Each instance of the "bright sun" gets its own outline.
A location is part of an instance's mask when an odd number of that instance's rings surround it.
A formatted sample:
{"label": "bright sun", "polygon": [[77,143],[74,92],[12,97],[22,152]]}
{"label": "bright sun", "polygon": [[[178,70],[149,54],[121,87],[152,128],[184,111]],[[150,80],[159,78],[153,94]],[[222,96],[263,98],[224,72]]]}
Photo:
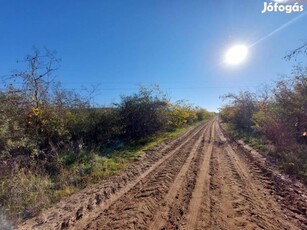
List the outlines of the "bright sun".
{"label": "bright sun", "polygon": [[226,64],[233,65],[237,65],[241,63],[246,59],[248,51],[248,49],[245,45],[239,44],[241,45],[235,45],[230,48],[227,52],[224,60]]}

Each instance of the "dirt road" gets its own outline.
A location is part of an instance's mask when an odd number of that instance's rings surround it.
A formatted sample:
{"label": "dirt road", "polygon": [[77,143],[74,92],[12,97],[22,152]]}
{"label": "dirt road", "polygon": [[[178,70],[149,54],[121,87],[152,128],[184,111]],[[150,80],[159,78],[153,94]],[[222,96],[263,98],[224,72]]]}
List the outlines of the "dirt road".
{"label": "dirt road", "polygon": [[306,188],[302,185],[285,179],[277,172],[266,165],[261,157],[250,153],[237,144],[226,139],[216,118],[189,131],[180,137],[157,146],[132,163],[126,171],[98,185],[93,186],[47,210],[38,217],[30,220],[20,225],[18,229],[150,229],[154,230],[161,229],[284,229],[307,229],[307,195]]}

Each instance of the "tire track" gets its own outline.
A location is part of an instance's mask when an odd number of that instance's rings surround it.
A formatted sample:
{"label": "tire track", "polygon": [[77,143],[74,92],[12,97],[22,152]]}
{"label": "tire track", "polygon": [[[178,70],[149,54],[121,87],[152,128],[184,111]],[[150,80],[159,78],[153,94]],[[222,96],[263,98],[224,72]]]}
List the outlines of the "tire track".
{"label": "tire track", "polygon": [[[99,216],[103,210],[107,210],[110,206],[136,186],[138,183],[142,183],[142,180],[146,180],[144,179],[157,168],[171,158],[182,148],[190,141],[201,132],[203,128],[207,126],[207,122],[206,124],[199,126],[196,128],[184,134],[183,137],[179,138],[179,140],[176,139],[176,140],[171,143],[176,146],[173,150],[171,144],[171,148],[169,145],[165,146],[162,150],[159,151],[166,153],[166,154],[163,158],[157,159],[149,169],[141,174],[138,178],[133,181],[123,188],[117,193],[110,197],[102,204],[101,204],[99,209],[95,212],[91,213],[91,215],[78,222],[72,229],[78,229],[85,225],[90,220],[94,218],[99,218],[94,216]],[[182,140],[182,139],[187,138],[186,140]],[[180,143],[177,147],[176,144]]]}
{"label": "tire track", "polygon": [[[215,130],[215,123],[213,123],[211,129],[211,137],[209,141],[209,145],[207,149],[198,173],[196,181],[196,185],[194,190],[192,194],[192,198],[190,202],[186,219],[187,223],[187,229],[197,229],[197,225],[199,220],[199,216],[201,205],[203,203],[199,202],[203,199],[204,201],[203,205],[203,209],[208,213],[210,212],[210,198],[209,200],[210,195],[209,186],[210,182],[209,167],[210,160],[214,142]],[[209,222],[210,218],[202,216],[203,221]]]}
{"label": "tire track", "polygon": [[[232,177],[232,173],[227,164],[224,157],[224,148],[215,147],[213,151],[211,160],[210,165],[210,175],[212,175],[212,179],[210,182],[210,201],[211,205],[210,214],[210,220],[209,225],[207,225],[207,228],[216,229],[226,230],[231,229],[236,229],[235,223],[235,211],[231,202],[235,199],[234,194],[238,188],[234,186],[234,183]],[[209,223],[202,223],[202,228],[204,226]]]}
{"label": "tire track", "polygon": [[[225,230],[248,229],[304,229],[304,214],[304,207],[296,208],[301,212],[295,212],[276,201],[280,198],[272,187],[274,183],[271,181],[270,170],[262,168],[237,146],[227,141],[216,118],[191,130],[178,138],[149,150],[120,176],[115,176],[106,181],[75,196],[68,205],[53,209],[53,215],[49,214],[47,224],[37,225],[37,229],[62,229],[66,228],[77,229],[149,229],[153,230],[166,229],[221,229]],[[29,225],[24,225],[22,229],[34,229]],[[82,206],[78,205],[78,200],[82,200]],[[54,215],[56,209],[61,212]],[[302,199],[300,204],[307,204]]]}
{"label": "tire track", "polygon": [[[235,225],[234,229],[242,228],[243,229],[252,229],[256,228],[261,229],[299,229],[293,222],[285,219],[279,205],[275,203],[273,197],[270,196],[270,192],[255,178],[251,177],[250,170],[234,151],[231,146],[226,140],[219,128],[218,132],[222,142],[224,142],[224,152],[219,157],[219,162],[222,166],[221,170],[223,170],[224,175],[227,175],[225,179],[230,182],[228,192],[231,192],[230,199],[231,197],[232,212],[227,210],[227,213],[233,213],[233,222],[225,220],[228,226]],[[218,217],[220,212],[211,214]],[[219,224],[218,220],[217,222],[211,224]]]}
{"label": "tire track", "polygon": [[167,216],[165,220],[164,219],[165,224],[161,229],[184,229],[186,225],[185,219],[188,209],[189,203],[192,197],[192,193],[194,189],[196,184],[196,180],[199,169],[204,158],[204,153],[207,148],[211,138],[210,135],[212,126],[210,126],[210,129],[208,128],[202,140],[202,143],[189,167],[188,171],[182,184],[171,205]]}
{"label": "tire track", "polygon": [[[96,217],[86,220],[86,222],[91,222],[83,226],[84,229],[143,229],[147,226],[149,221],[153,216],[153,214],[158,207],[166,194],[174,194],[179,187],[175,178],[179,172],[180,176],[184,176],[183,170],[187,167],[200,143],[206,129],[203,125],[200,131],[196,132],[192,137],[188,139],[179,146],[171,153],[169,158],[165,160],[152,171],[142,178],[144,179],[136,184],[119,199],[107,208],[105,207]],[[80,229],[82,225],[76,225],[76,229]]]}
{"label": "tire track", "polygon": [[104,181],[98,184],[91,186],[59,203],[43,212],[37,217],[28,220],[18,226],[18,229],[63,229],[76,226],[81,226],[86,224],[87,220],[99,214],[103,210],[108,208],[113,203],[153,171],[166,160],[171,157],[181,148],[185,145],[198,134],[208,125],[205,123],[192,128],[178,137],[170,141],[166,141],[148,150],[140,157],[135,160],[135,162],[128,166],[128,168],[119,175],[115,175]]}
{"label": "tire track", "polygon": [[154,230],[161,229],[166,225],[168,218],[170,210],[178,193],[180,188],[183,189],[182,186],[187,174],[191,164],[192,160],[194,160],[195,162],[197,152],[201,152],[201,144],[202,140],[206,137],[205,133],[206,135],[207,130],[211,129],[211,122],[210,124],[204,132],[204,136],[201,136],[193,147],[188,158],[187,159],[185,163],[182,167],[180,171],[177,175],[173,183],[168,192],[164,198],[163,202],[163,206],[162,206],[157,210],[156,214],[153,219],[151,224],[148,229],[150,230]]}

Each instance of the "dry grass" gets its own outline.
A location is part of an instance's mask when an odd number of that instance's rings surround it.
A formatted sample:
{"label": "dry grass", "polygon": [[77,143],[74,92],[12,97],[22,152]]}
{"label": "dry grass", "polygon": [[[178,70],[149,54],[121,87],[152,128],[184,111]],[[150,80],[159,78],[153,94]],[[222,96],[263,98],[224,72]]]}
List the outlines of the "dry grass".
{"label": "dry grass", "polygon": [[28,218],[38,213],[41,208],[49,205],[50,201],[49,191],[52,184],[50,180],[47,176],[42,176],[36,175],[28,171],[24,170],[20,170],[11,177],[7,178],[1,180],[0,185],[0,197],[1,205],[5,207],[4,212],[10,214],[11,219],[20,219]]}

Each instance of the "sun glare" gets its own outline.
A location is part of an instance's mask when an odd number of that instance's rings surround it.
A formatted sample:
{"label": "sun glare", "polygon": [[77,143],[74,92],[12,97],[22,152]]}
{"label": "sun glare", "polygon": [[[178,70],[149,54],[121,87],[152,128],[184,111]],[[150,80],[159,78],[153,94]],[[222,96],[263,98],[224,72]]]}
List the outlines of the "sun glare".
{"label": "sun glare", "polygon": [[225,56],[225,58],[224,60],[226,64],[233,65],[237,65],[241,63],[246,59],[248,51],[248,48],[244,45],[234,45],[228,50]]}

